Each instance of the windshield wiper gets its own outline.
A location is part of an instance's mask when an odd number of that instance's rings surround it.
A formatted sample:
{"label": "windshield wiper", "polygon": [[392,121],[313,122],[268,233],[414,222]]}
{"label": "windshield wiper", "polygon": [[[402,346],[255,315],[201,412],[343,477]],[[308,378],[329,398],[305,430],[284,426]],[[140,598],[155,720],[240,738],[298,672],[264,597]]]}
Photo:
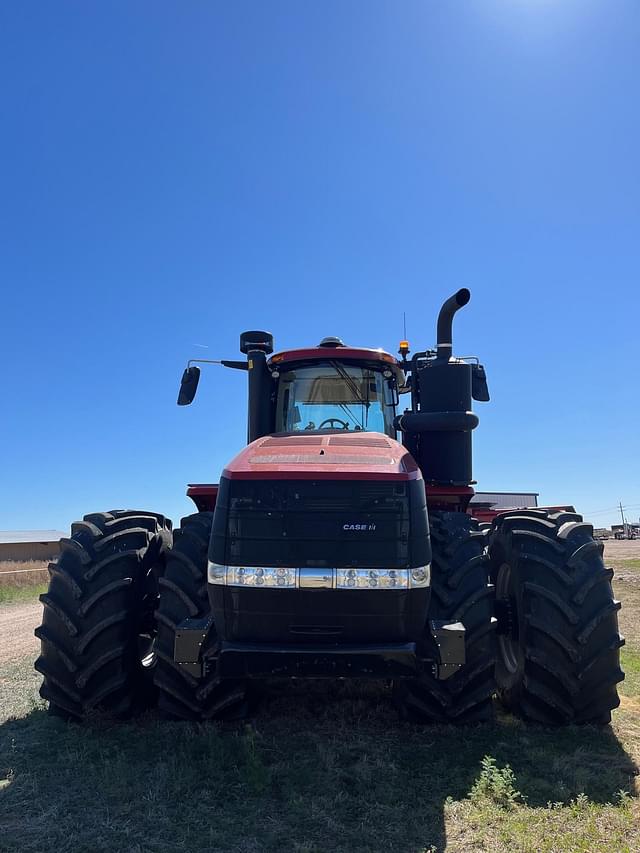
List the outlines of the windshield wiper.
{"label": "windshield wiper", "polygon": [[358,420],[358,419],[355,415],[350,409],[348,405],[343,403],[339,403],[338,405],[343,412],[350,418],[355,422],[353,423],[357,425],[364,430],[364,426],[362,422]]}
{"label": "windshield wiper", "polygon": [[329,361],[331,365],[345,382],[356,398],[356,402],[362,403],[363,405],[368,406],[369,402],[361,394],[356,383],[350,375],[345,370],[340,363],[333,361]]}
{"label": "windshield wiper", "polygon": [[356,399],[354,402],[362,404],[366,408],[366,412],[364,421],[357,418],[350,410],[348,404],[342,403],[339,404],[341,409],[352,418],[355,423],[359,425],[362,430],[366,429],[365,425],[368,420],[368,409],[370,405],[369,400],[364,398],[360,392],[357,384],[340,363],[335,361],[328,362],[343,380]]}

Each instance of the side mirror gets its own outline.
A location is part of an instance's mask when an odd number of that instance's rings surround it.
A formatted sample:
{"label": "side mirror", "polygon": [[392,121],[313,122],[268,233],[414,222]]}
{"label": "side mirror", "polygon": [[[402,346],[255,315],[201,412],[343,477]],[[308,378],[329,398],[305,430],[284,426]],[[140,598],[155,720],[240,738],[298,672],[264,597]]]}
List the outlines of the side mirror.
{"label": "side mirror", "polygon": [[196,394],[200,376],[200,368],[196,366],[192,366],[185,369],[181,381],[177,403],[182,406],[191,404]]}
{"label": "side mirror", "polygon": [[481,364],[472,364],[472,398],[477,401],[486,402],[490,400],[485,369]]}

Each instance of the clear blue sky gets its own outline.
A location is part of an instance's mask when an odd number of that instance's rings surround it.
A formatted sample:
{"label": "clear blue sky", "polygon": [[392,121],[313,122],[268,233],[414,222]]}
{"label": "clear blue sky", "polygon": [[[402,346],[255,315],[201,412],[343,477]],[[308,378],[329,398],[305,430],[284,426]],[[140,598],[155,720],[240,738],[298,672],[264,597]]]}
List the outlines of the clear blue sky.
{"label": "clear blue sky", "polygon": [[85,512],[122,506],[160,510],[177,519],[191,510],[183,491],[188,481],[216,481],[222,466],[242,446],[245,435],[245,376],[217,367],[205,372],[195,405],[178,409],[174,402],[181,372],[188,357],[237,357],[240,330],[270,328],[280,348],[315,343],[328,333],[354,344],[397,349],[405,309],[413,348],[432,345],[439,302],[460,286],[470,287],[473,301],[457,318],[456,352],[479,355],[487,366],[493,402],[476,406],[482,422],[475,434],[475,474],[483,490],[538,490],[544,503],[573,502],[597,523],[614,522],[619,498],[640,515],[638,328],[640,324],[640,6],[636,0],[554,0],[250,2],[13,2],[0,5],[1,313],[0,528],[63,528]]}

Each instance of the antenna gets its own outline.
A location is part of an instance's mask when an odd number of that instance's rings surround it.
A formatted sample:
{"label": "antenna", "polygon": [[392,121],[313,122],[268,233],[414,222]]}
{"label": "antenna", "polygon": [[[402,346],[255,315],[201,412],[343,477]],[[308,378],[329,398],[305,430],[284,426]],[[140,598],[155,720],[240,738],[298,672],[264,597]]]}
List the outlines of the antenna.
{"label": "antenna", "polygon": [[402,358],[403,363],[406,363],[407,354],[410,353],[409,344],[406,338],[406,312],[403,312],[403,339],[400,343],[398,351]]}

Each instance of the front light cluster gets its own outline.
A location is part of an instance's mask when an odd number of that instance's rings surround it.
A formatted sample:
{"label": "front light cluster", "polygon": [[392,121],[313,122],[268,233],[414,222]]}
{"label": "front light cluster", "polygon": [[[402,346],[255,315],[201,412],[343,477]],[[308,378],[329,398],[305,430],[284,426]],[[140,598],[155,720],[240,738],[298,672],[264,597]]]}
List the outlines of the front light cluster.
{"label": "front light cluster", "polygon": [[341,589],[403,589],[428,587],[430,583],[430,566],[409,569],[365,569],[339,568],[335,570],[336,588]]}
{"label": "front light cluster", "polygon": [[[366,569],[340,568],[323,570],[324,583],[311,585],[326,588],[343,589],[403,589],[428,587],[430,583],[430,565],[409,569]],[[303,587],[308,588],[311,584],[305,582],[307,574],[316,573],[313,569],[281,567],[250,567],[224,566],[209,561],[208,568],[208,583],[219,585],[271,588],[290,588]]]}
{"label": "front light cluster", "polygon": [[372,589],[409,588],[409,574],[407,570],[366,569],[347,569],[341,568],[337,570],[336,587],[340,589],[358,588],[363,589]]}
{"label": "front light cluster", "polygon": [[208,579],[211,584],[222,585],[279,588],[297,587],[297,569],[281,567],[277,568],[224,566],[209,561],[208,568]]}
{"label": "front light cluster", "polygon": [[274,587],[296,587],[296,570],[292,568],[241,567],[229,566],[227,570],[227,583],[233,585],[238,585]]}

